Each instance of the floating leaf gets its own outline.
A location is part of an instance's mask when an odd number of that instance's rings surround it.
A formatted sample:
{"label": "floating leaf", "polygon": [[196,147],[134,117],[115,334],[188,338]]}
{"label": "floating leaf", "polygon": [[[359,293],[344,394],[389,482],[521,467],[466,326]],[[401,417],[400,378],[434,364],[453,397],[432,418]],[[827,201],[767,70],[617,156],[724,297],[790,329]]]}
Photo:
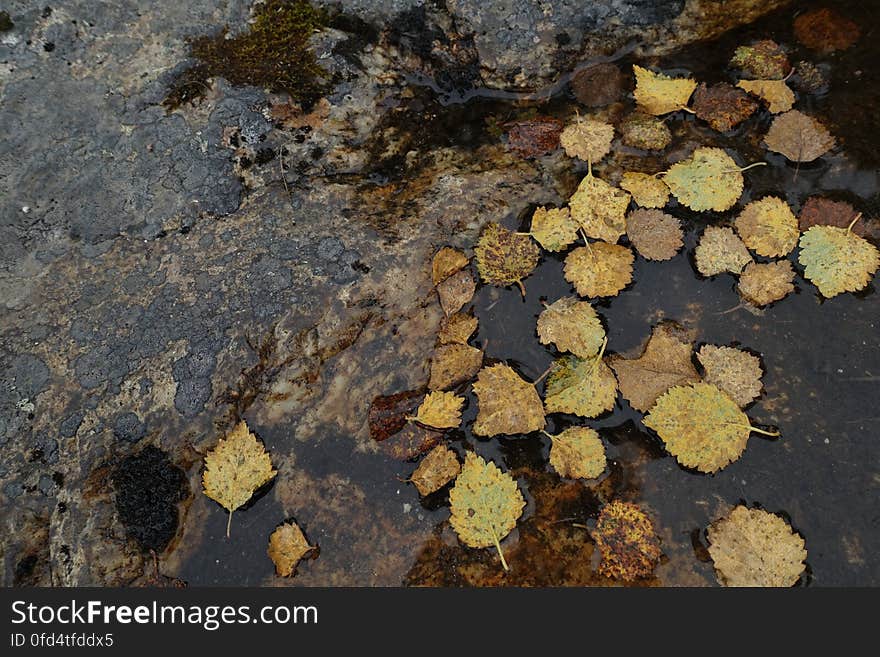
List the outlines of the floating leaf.
{"label": "floating leaf", "polygon": [[790,587],[796,583],[804,571],[807,554],[803,538],[792,530],[788,523],[776,515],[760,509],[750,509],[739,504],[725,517],[713,523],[707,530],[709,545],[708,550],[714,564],[719,583],[726,586],[739,587]]}
{"label": "floating leaf", "polygon": [[441,306],[445,314],[449,315],[458,311],[466,304],[470,302],[473,297],[476,287],[476,283],[469,270],[462,270],[453,274],[444,280],[436,287]]}
{"label": "floating leaf", "polygon": [[671,143],[672,135],[667,125],[661,120],[653,116],[639,112],[635,112],[624,119],[619,126],[623,143],[629,146],[645,150],[663,150]]}
{"label": "floating leaf", "polygon": [[614,135],[614,130],[611,125],[601,121],[590,119],[583,119],[578,117],[575,121],[567,126],[560,135],[560,143],[569,157],[576,157],[586,162],[596,163],[609,153]]}
{"label": "floating leaf", "polygon": [[699,85],[693,96],[692,107],[697,117],[707,122],[714,129],[720,132],[726,132],[734,128],[749,117],[758,109],[758,105],[747,93],[727,83],[718,83],[709,88],[704,83]]}
{"label": "floating leaf", "polygon": [[742,80],[736,85],[749,93],[758,97],[767,102],[769,111],[775,114],[789,111],[793,106],[795,101],[795,97],[794,93],[783,80]]}
{"label": "floating leaf", "polygon": [[857,222],[853,224],[854,219],[858,216],[858,212],[848,203],[843,201],[836,201],[819,196],[811,196],[803,205],[798,216],[799,227],[802,232],[815,225],[828,225],[846,228],[852,224],[852,232],[864,238],[866,231],[863,222]]}
{"label": "floating leaf", "polygon": [[459,474],[461,467],[455,452],[443,445],[438,445],[427,454],[414,472],[410,480],[414,484],[420,495],[425,496],[435,492],[444,486]]}
{"label": "floating leaf", "polygon": [[474,435],[489,437],[501,434],[523,434],[542,429],[545,424],[544,410],[539,396],[533,384],[523,380],[512,368],[503,364],[497,364],[480,370],[477,380],[473,385],[473,391],[477,397],[479,410],[473,429]]}
{"label": "floating leaf", "polygon": [[455,313],[445,319],[441,327],[438,337],[440,344],[466,344],[468,340],[478,327],[478,320],[474,316],[461,313]]}
{"label": "floating leaf", "polygon": [[805,268],[805,277],[815,284],[824,297],[829,298],[848,291],[853,292],[863,289],[868,283],[880,264],[880,256],[876,247],[866,240],[854,234],[851,230],[832,226],[813,226],[800,237],[799,261]]}
{"label": "floating leaf", "polygon": [[595,417],[613,408],[616,399],[617,383],[614,375],[602,359],[604,344],[601,352],[592,358],[582,359],[575,356],[565,356],[556,360],[551,368],[547,381],[544,406],[547,413],[569,413],[588,418]]}
{"label": "floating leaf", "polygon": [[738,274],[752,259],[745,245],[730,227],[707,226],[695,251],[695,260],[698,271],[704,276],[711,276],[725,272]]}
{"label": "floating leaf", "polygon": [[750,432],[754,431],[768,435],[779,435],[760,430],[751,426],[748,418],[731,398],[714,385],[706,383],[696,383],[688,385],[672,387],[658,399],[643,421],[646,426],[656,431],[665,444],[667,451],[674,456],[681,465],[706,473],[718,471],[739,458],[745,449]]}
{"label": "floating leaf", "polygon": [[664,176],[664,181],[678,200],[687,207],[696,211],[714,210],[719,212],[727,210],[733,206],[743,191],[743,178],[741,170],[732,158],[723,149],[702,147],[696,149],[691,157],[686,160],[674,164]]}
{"label": "floating leaf", "polygon": [[537,117],[533,119],[506,123],[504,126],[507,130],[507,148],[522,157],[537,157],[556,150],[559,146],[559,138],[563,128],[562,121],[549,117]]}
{"label": "floating leaf", "polygon": [[587,236],[613,243],[625,232],[625,214],[630,201],[630,195],[593,176],[591,171],[581,182],[569,201],[571,216],[582,228]]}
{"label": "floating leaf", "polygon": [[738,46],[730,62],[732,66],[742,69],[754,78],[764,80],[779,80],[785,77],[791,69],[787,55],[775,41],[769,40],[762,40],[748,46]]}
{"label": "floating leaf", "polygon": [[825,53],[848,49],[860,38],[860,29],[856,23],[827,8],[822,8],[806,12],[797,17],[794,22],[795,35],[800,42],[808,48]]}
{"label": "floating leaf", "polygon": [[736,230],[746,246],[760,255],[771,257],[784,256],[791,252],[797,244],[799,235],[798,222],[787,203],[778,197],[770,196],[748,203],[735,221]]}
{"label": "floating leaf", "polygon": [[790,160],[797,162],[810,162],[823,155],[835,146],[835,139],[824,126],[813,118],[796,110],[792,110],[776,116],[763,141],[770,150],[780,153]]}
{"label": "floating leaf", "polygon": [[589,302],[579,300],[574,297],[564,297],[546,307],[539,317],[537,323],[537,333],[542,344],[554,343],[559,351],[572,353],[580,358],[588,358],[597,354],[601,349],[605,335],[605,331],[597,314]]}
{"label": "floating leaf", "polygon": [[554,436],[548,434],[552,441],[549,457],[550,464],[562,477],[592,479],[597,477],[603,473],[606,467],[606,458],[604,446],[598,434],[594,429],[587,427],[571,427]]}
{"label": "floating leaf", "polygon": [[637,204],[645,208],[661,208],[667,204],[670,193],[669,189],[663,180],[653,175],[635,172],[624,172],[619,186],[630,193]]}
{"label": "floating leaf", "polygon": [[758,358],[748,352],[730,347],[722,347],[711,345],[703,345],[697,355],[700,362],[705,372],[704,381],[714,385],[724,392],[741,407],[745,407],[760,395],[762,387],[761,379],[763,372]]}
{"label": "floating leaf", "polygon": [[545,249],[552,252],[563,250],[577,240],[578,223],[571,216],[568,208],[549,209],[542,207],[537,207],[533,214],[531,222],[531,236]]}
{"label": "floating leaf", "polygon": [[650,260],[667,260],[673,257],[683,245],[683,233],[678,219],[659,210],[638,209],[630,213],[626,218],[627,235],[631,243],[642,256]]}
{"label": "floating leaf", "polygon": [[574,285],[578,293],[582,296],[592,297],[615,296],[632,281],[632,266],[634,258],[632,251],[626,247],[605,242],[594,242],[586,246],[576,248],[566,257],[564,271],[565,278]]}
{"label": "floating leaf", "polygon": [[432,357],[430,377],[428,386],[429,390],[445,390],[456,386],[469,380],[476,375],[482,364],[483,354],[480,350],[470,346],[461,344],[450,344],[437,347]]}
{"label": "floating leaf", "polygon": [[205,468],[202,478],[203,492],[210,498],[217,502],[229,512],[226,535],[230,534],[232,513],[250,500],[255,491],[270,481],[277,473],[263,445],[248,428],[245,422],[241,421],[204,457]]}
{"label": "floating leaf", "polygon": [[660,73],[656,73],[634,64],[633,69],[636,79],[636,87],[634,93],[634,97],[638,105],[648,113],[658,116],[681,109],[686,106],[691,95],[696,87],[696,81],[684,78],[672,78]]}
{"label": "floating leaf", "polygon": [[794,290],[793,280],[795,274],[790,262],[785,260],[768,263],[749,263],[741,275],[738,282],[738,291],[745,300],[757,306],[763,306],[782,299]]}
{"label": "floating leaf", "polygon": [[495,546],[505,570],[509,570],[499,542],[511,532],[522,513],[525,503],[516,481],[508,474],[503,472],[492,462],[487,462],[472,452],[468,452],[465,457],[465,463],[449,495],[451,511],[450,524],[462,542],[471,547],[480,548]]}
{"label": "floating leaf", "polygon": [[579,102],[588,107],[600,107],[608,105],[620,99],[624,92],[625,78],[618,66],[610,62],[597,64],[578,71],[574,76],[571,82],[572,92]]}
{"label": "floating leaf", "polygon": [[609,362],[617,377],[622,395],[635,410],[645,412],[654,404],[658,397],[674,386],[699,381],[699,376],[692,362],[692,352],[691,339],[687,332],[671,323],[663,323],[655,327],[649,340],[642,353],[638,358],[627,358],[617,355],[610,357]]}
{"label": "floating leaf", "polygon": [[526,292],[521,281],[532,272],[538,263],[540,252],[538,248],[528,236],[511,232],[495,222],[490,222],[485,226],[475,249],[478,270],[484,282],[502,287],[513,284],[519,285],[524,296]]}
{"label": "floating leaf", "polygon": [[598,573],[605,576],[630,581],[650,576],[661,556],[660,541],[648,516],[635,504],[615,500],[605,505],[600,512],[595,529],[591,533],[601,556]]}
{"label": "floating leaf", "polygon": [[468,263],[468,258],[462,251],[449,247],[442,247],[435,255],[432,262],[432,279],[435,286],[448,278],[452,275],[466,267]]}
{"label": "floating leaf", "polygon": [[450,392],[432,391],[425,398],[419,408],[414,420],[422,424],[436,429],[453,428],[458,427],[461,422],[461,412],[465,399]]}
{"label": "floating leaf", "polygon": [[282,524],[274,530],[269,539],[268,554],[275,566],[276,574],[281,577],[289,577],[295,574],[296,566],[305,555],[317,548],[309,545],[302,531],[295,522],[290,521]]}

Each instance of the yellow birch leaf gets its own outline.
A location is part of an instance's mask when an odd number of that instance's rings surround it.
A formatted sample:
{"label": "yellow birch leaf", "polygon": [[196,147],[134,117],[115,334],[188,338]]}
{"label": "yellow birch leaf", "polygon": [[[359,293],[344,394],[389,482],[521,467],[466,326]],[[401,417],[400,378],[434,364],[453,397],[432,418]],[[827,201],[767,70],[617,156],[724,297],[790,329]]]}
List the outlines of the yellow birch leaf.
{"label": "yellow birch leaf", "polygon": [[522,284],[522,279],[528,276],[537,265],[541,252],[529,236],[512,232],[495,222],[490,222],[484,227],[475,250],[478,270],[483,281],[489,284],[503,287],[513,284],[518,284],[524,296],[526,291]]}
{"label": "yellow birch leaf", "polygon": [[583,119],[578,117],[575,121],[567,126],[560,135],[560,143],[569,157],[575,157],[587,162],[596,163],[609,153],[614,135],[614,127],[607,123],[592,119]]}
{"label": "yellow birch leaf", "polygon": [[582,358],[588,358],[598,353],[605,337],[605,331],[598,316],[590,303],[573,297],[564,297],[546,307],[539,317],[537,323],[537,333],[542,344],[555,344],[557,349],[562,352],[570,352]]}
{"label": "yellow birch leaf", "polygon": [[281,577],[289,577],[295,574],[296,566],[305,555],[317,547],[309,545],[302,531],[295,522],[290,521],[282,524],[274,530],[269,539],[268,554],[275,566],[276,574]]}
{"label": "yellow birch leaf", "polygon": [[592,479],[600,476],[606,468],[606,458],[604,446],[598,434],[594,429],[587,427],[570,427],[557,435],[548,435],[552,441],[550,450],[549,459],[551,465],[562,477]]}
{"label": "yellow birch leaf", "polygon": [[416,415],[413,419],[421,424],[438,429],[456,428],[461,424],[461,412],[465,399],[450,392],[433,391],[428,393],[419,408]]}
{"label": "yellow birch leaf", "polygon": [[854,292],[865,288],[880,265],[880,255],[874,245],[852,232],[852,225],[859,219],[858,215],[848,228],[819,225],[810,227],[800,238],[799,262],[805,267],[804,276],[815,284],[824,297],[830,298],[844,292]]}
{"label": "yellow birch leaf", "polygon": [[668,201],[670,192],[668,187],[663,180],[650,174],[634,172],[624,172],[619,186],[630,193],[637,205],[646,208],[662,208]]}
{"label": "yellow birch leaf", "polygon": [[793,281],[795,273],[788,259],[769,263],[749,263],[740,276],[737,287],[740,294],[746,301],[757,306],[763,306],[779,300],[794,291]]}
{"label": "yellow birch leaf", "polygon": [[730,227],[707,226],[695,251],[695,260],[698,271],[704,276],[711,276],[725,272],[739,274],[746,265],[752,262],[752,258],[744,244]]}
{"label": "yellow birch leaf", "polygon": [[742,170],[728,154],[720,148],[700,147],[695,150],[691,157],[675,164],[665,173],[663,180],[677,199],[685,206],[696,211],[714,210],[719,212],[726,211],[734,205],[743,192],[743,181]]}
{"label": "yellow birch leaf", "polygon": [[461,270],[451,275],[437,285],[436,288],[441,306],[446,315],[450,315],[458,311],[466,304],[470,302],[473,297],[476,287],[476,283],[470,271],[466,270]]}
{"label": "yellow birch leaf", "polygon": [[561,208],[549,209],[539,206],[532,215],[530,234],[547,251],[555,252],[565,249],[577,240],[577,232],[578,224],[570,215],[569,208]]}
{"label": "yellow birch leaf", "polygon": [[634,259],[632,251],[624,246],[602,242],[593,242],[587,246],[575,248],[566,258],[564,270],[565,279],[574,285],[579,295],[589,297],[615,296],[632,281],[632,266]]}
{"label": "yellow birch leaf", "polygon": [[556,360],[551,368],[547,381],[544,406],[547,413],[570,413],[581,417],[592,418],[612,409],[616,400],[617,382],[613,373],[603,361],[604,345],[602,351],[592,358],[582,359],[575,356],[565,356]]}
{"label": "yellow birch leaf", "polygon": [[636,87],[634,93],[634,97],[637,103],[644,111],[657,116],[678,110],[686,106],[697,85],[695,81],[685,78],[672,78],[661,73],[656,73],[634,64],[633,68],[636,80]]}
{"label": "yellow birch leaf", "polygon": [[533,384],[524,380],[509,366],[502,364],[498,364],[482,369],[472,387],[478,401],[478,414],[472,430],[475,435],[489,437],[502,434],[508,435],[523,434],[542,429],[545,425],[545,419],[543,405]]}
{"label": "yellow birch leaf", "polygon": [[705,372],[704,381],[714,385],[724,392],[741,407],[745,407],[760,395],[762,387],[761,378],[763,373],[759,358],[745,351],[736,348],[711,345],[702,345],[697,355],[699,361]]}
{"label": "yellow birch leaf", "polygon": [[410,479],[418,491],[420,495],[425,496],[436,492],[459,474],[461,467],[455,452],[443,445],[438,445],[427,454],[414,472]]}
{"label": "yellow birch leaf", "polygon": [[627,236],[632,244],[641,255],[647,259],[661,261],[670,259],[676,255],[683,245],[683,233],[678,219],[659,210],[639,209],[628,214],[626,221]]}
{"label": "yellow birch leaf", "polygon": [[630,202],[629,194],[593,176],[591,171],[581,182],[569,201],[571,216],[581,227],[587,236],[613,243],[625,232],[625,214]]}
{"label": "yellow birch leaf", "polygon": [[451,247],[442,247],[435,255],[432,262],[432,276],[433,284],[437,285],[452,275],[464,268],[468,263],[468,258],[463,252]]}
{"label": "yellow birch leaf", "polygon": [[445,319],[441,327],[438,337],[440,344],[466,344],[473,333],[477,330],[478,324],[477,318],[471,315],[460,313],[455,313]]}
{"label": "yellow birch leaf", "polygon": [[734,222],[736,230],[746,246],[760,255],[771,257],[785,256],[792,251],[797,244],[800,233],[797,219],[786,202],[778,197],[770,196],[748,203]]}
{"label": "yellow birch leaf", "polygon": [[445,390],[456,386],[467,381],[477,374],[482,364],[483,354],[480,350],[465,344],[447,344],[436,348],[431,361],[430,378],[428,386],[429,390]]}
{"label": "yellow birch leaf", "polygon": [[768,109],[771,113],[776,114],[786,112],[792,109],[795,101],[795,97],[794,93],[787,85],[784,80],[741,80],[738,84],[739,87],[751,94],[760,98],[768,104]]}
{"label": "yellow birch leaf", "polygon": [[636,504],[615,500],[605,505],[600,512],[595,529],[591,533],[601,556],[598,572],[602,575],[626,581],[631,581],[651,575],[661,556],[660,541],[648,516]]}

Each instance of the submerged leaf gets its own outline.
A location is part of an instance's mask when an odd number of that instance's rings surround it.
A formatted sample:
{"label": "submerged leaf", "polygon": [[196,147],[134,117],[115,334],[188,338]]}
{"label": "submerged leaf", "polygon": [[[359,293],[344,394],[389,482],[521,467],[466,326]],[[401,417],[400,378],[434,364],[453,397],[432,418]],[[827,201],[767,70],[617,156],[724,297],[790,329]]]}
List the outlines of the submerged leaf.
{"label": "submerged leaf", "polygon": [[433,284],[437,285],[465,267],[468,263],[468,258],[462,251],[449,247],[442,247],[435,255],[432,262],[432,276]]}
{"label": "submerged leaf", "polygon": [[692,354],[691,338],[684,330],[670,323],[664,323],[655,327],[650,338],[641,355],[637,358],[627,358],[617,355],[611,357],[609,362],[617,377],[622,395],[635,410],[645,412],[654,404],[658,397],[674,386],[699,381],[699,376],[691,360]]}
{"label": "submerged leaf", "polygon": [[542,344],[554,343],[559,351],[572,353],[582,358],[592,357],[599,352],[605,338],[605,331],[597,314],[589,302],[579,300],[574,297],[564,297],[546,307],[539,317],[537,323],[537,333]]}
{"label": "submerged leaf", "polygon": [[550,464],[562,477],[592,479],[602,474],[606,467],[606,458],[604,446],[597,432],[593,428],[575,426],[564,430],[560,434],[550,437],[552,441],[549,457]]}
{"label": "submerged leaf", "polygon": [[849,229],[827,226],[813,226],[800,237],[799,261],[805,268],[804,276],[815,284],[824,297],[830,298],[844,292],[854,292],[865,288],[880,265],[880,255],[877,248],[863,238],[856,235]]}
{"label": "submerged leaf", "polygon": [[369,407],[368,422],[371,438],[378,442],[386,440],[403,429],[408,423],[408,418],[417,408],[424,396],[421,391],[413,390],[386,396],[376,396]]}
{"label": "submerged leaf", "polygon": [[827,8],[821,8],[809,11],[797,17],[794,22],[794,29],[797,39],[808,48],[819,52],[828,53],[849,48],[860,38],[860,29],[856,23]]}
{"label": "submerged leaf", "polygon": [[466,344],[470,337],[476,330],[478,326],[478,320],[474,316],[461,313],[455,313],[445,319],[441,327],[438,337],[440,344]]}
{"label": "submerged leaf", "polygon": [[438,284],[436,288],[442,309],[447,316],[457,312],[466,304],[470,302],[476,289],[476,283],[470,271],[466,270],[462,270],[453,274]]}
{"label": "submerged leaf", "polygon": [[571,82],[571,88],[574,95],[581,104],[590,107],[601,107],[612,103],[620,99],[624,91],[625,81],[624,76],[619,67],[612,63],[600,63],[578,71],[574,76]]}
{"label": "submerged leaf", "polygon": [[695,260],[698,271],[704,276],[711,276],[726,272],[739,274],[742,270],[752,259],[745,245],[730,227],[707,226],[695,251]]}
{"label": "submerged leaf", "polygon": [[[836,201],[819,196],[811,196],[803,205],[798,216],[799,228],[803,232],[815,225],[826,225],[846,228],[850,226],[859,213],[848,203],[843,201]],[[852,225],[851,231],[864,238],[867,232],[863,222],[859,221]]]}
{"label": "submerged leaf", "polygon": [[465,455],[465,463],[449,494],[451,511],[450,524],[462,542],[471,547],[479,548],[496,546],[504,568],[508,569],[499,542],[511,532],[522,513],[525,503],[516,481],[508,474],[503,472],[492,462],[487,462],[471,451]]}
{"label": "submerged leaf", "polygon": [[810,162],[820,157],[834,147],[836,142],[834,138],[823,125],[813,118],[795,109],[776,116],[764,139],[767,149],[780,153],[790,160],[797,162]]}
{"label": "submerged leaf", "polygon": [[634,148],[646,150],[663,150],[671,143],[672,135],[667,125],[659,118],[639,112],[635,112],[626,117],[619,126],[623,143]]}
{"label": "submerged leaf", "polygon": [[547,381],[544,405],[547,413],[568,413],[588,418],[595,417],[613,408],[617,391],[617,382],[612,372],[604,362],[601,352],[592,358],[583,359],[573,356],[564,356],[555,361],[550,371]]}
{"label": "submerged leaf", "polygon": [[689,99],[696,87],[696,81],[684,78],[672,78],[660,73],[656,73],[634,64],[633,69],[636,79],[636,87],[634,93],[634,97],[638,105],[647,112],[654,115],[661,115],[678,110],[687,105]]}
{"label": "submerged leaf", "polygon": [[461,467],[455,452],[443,445],[438,445],[427,454],[414,472],[410,479],[418,491],[420,495],[425,496],[436,492],[459,474]]}
{"label": "submerged leaf", "polygon": [[582,228],[587,236],[613,243],[625,232],[625,214],[630,201],[630,195],[593,176],[591,172],[581,182],[569,201],[571,216]]}
{"label": "submerged leaf", "polygon": [[430,378],[428,386],[429,390],[445,390],[456,386],[467,381],[477,374],[482,364],[483,354],[479,349],[463,344],[450,344],[437,347],[434,352],[431,364]]}
{"label": "submerged leaf", "polygon": [[544,409],[539,396],[533,384],[523,380],[512,368],[503,364],[498,364],[481,369],[477,379],[473,386],[473,391],[477,397],[479,411],[472,430],[475,435],[489,437],[501,434],[509,435],[523,434],[542,429],[545,425]]}
{"label": "submerged leaf", "polygon": [[533,119],[511,122],[504,125],[507,130],[507,148],[522,157],[537,157],[556,150],[559,146],[559,138],[563,128],[562,122],[557,119],[549,117],[537,117]]}
{"label": "submerged leaf", "polygon": [[602,558],[597,571],[604,576],[630,581],[651,575],[661,555],[660,541],[649,518],[636,504],[615,500],[605,505],[600,512],[595,529],[591,533]]}
{"label": "submerged leaf", "polygon": [[271,459],[262,444],[248,428],[245,422],[241,421],[207,453],[204,460],[205,468],[202,478],[202,484],[205,495],[217,502],[229,512],[226,536],[229,536],[232,513],[249,501],[255,491],[273,479],[278,472],[272,467]]}
{"label": "submerged leaf", "polygon": [[758,358],[748,352],[730,347],[722,347],[711,345],[703,345],[697,354],[700,362],[705,371],[704,381],[714,385],[727,394],[741,407],[745,407],[760,395],[762,387],[761,379],[763,372]]}
{"label": "submerged leaf", "polygon": [[439,429],[459,427],[461,420],[461,412],[465,399],[450,392],[432,391],[425,398],[419,408],[414,420],[424,425]]}
{"label": "submerged leaf", "polygon": [[714,210],[719,212],[727,210],[733,206],[743,192],[743,177],[739,166],[725,151],[719,148],[700,147],[695,150],[691,157],[672,166],[664,176],[664,181],[678,200],[687,207],[696,211]]}
{"label": "submerged leaf", "polygon": [[646,426],[656,431],[665,444],[667,451],[674,456],[681,465],[706,473],[716,472],[739,458],[745,449],[751,431],[756,430],[751,426],[748,418],[731,398],[715,386],[707,383],[695,383],[685,386],[674,386],[659,398],[643,421]]}
{"label": "submerged leaf", "polygon": [[793,92],[783,80],[741,80],[737,85],[747,92],[756,96],[767,102],[769,112],[776,114],[789,111],[793,107],[795,100],[795,96]]}
{"label": "submerged leaf", "polygon": [[752,509],[739,505],[726,516],[710,525],[707,532],[709,544],[708,550],[714,564],[719,583],[726,586],[739,587],[790,587],[796,583],[804,571],[807,554],[803,538],[793,530],[784,519],[761,509]]}
{"label": "submerged leaf", "polygon": [[647,208],[662,208],[668,201],[670,192],[668,187],[662,179],[649,174],[634,172],[624,172],[619,186],[630,193],[637,205]]}
{"label": "submerged leaf", "polygon": [[475,249],[478,270],[484,282],[502,287],[516,283],[521,285],[521,280],[529,275],[538,263],[540,252],[530,237],[509,231],[496,222],[490,222],[485,226]]}
{"label": "submerged leaf", "polygon": [[564,271],[565,278],[574,285],[579,295],[590,297],[615,296],[632,281],[632,266],[634,259],[632,251],[626,247],[605,242],[594,242],[586,246],[576,248],[566,257]]}
{"label": "submerged leaf", "polygon": [[738,282],[738,291],[745,300],[757,306],[763,306],[782,299],[794,290],[793,280],[795,273],[788,259],[769,263],[749,263],[741,275]]}
{"label": "submerged leaf", "polygon": [[797,244],[799,235],[798,222],[787,203],[778,197],[770,196],[748,203],[735,221],[736,230],[747,247],[764,256],[771,257],[785,256],[792,251]]}
{"label": "submerged leaf", "polygon": [[703,83],[697,89],[693,96],[693,109],[697,117],[709,123],[712,128],[720,132],[726,132],[731,130],[748,118],[758,109],[758,105],[747,93],[727,83],[718,83],[709,88]]}
{"label": "submerged leaf", "polygon": [[683,245],[683,233],[678,219],[659,210],[651,210],[639,209],[630,213],[626,218],[627,235],[630,241],[639,253],[647,259],[661,261],[673,258]]}
{"label": "submerged leaf", "polygon": [[577,240],[577,234],[578,224],[571,216],[568,208],[560,208],[550,209],[539,207],[534,210],[531,222],[530,235],[545,249],[552,252],[564,250]]}
{"label": "submerged leaf", "polygon": [[408,421],[402,429],[379,444],[381,450],[390,457],[398,460],[407,461],[414,459],[435,447],[444,439],[444,431],[424,426],[414,422]]}
{"label": "submerged leaf", "polygon": [[275,566],[276,574],[281,577],[289,577],[295,574],[296,566],[305,555],[316,548],[309,545],[302,531],[295,522],[291,521],[282,524],[274,530],[269,539],[268,554]]}
{"label": "submerged leaf", "polygon": [[586,162],[597,162],[607,155],[611,149],[611,145],[614,135],[614,130],[611,125],[601,121],[590,119],[583,119],[578,117],[575,121],[567,126],[560,135],[560,142],[569,157],[576,157]]}
{"label": "submerged leaf", "polygon": [[769,40],[762,40],[747,46],[738,46],[730,62],[732,66],[742,69],[756,79],[779,80],[785,77],[791,69],[787,55],[775,41]]}

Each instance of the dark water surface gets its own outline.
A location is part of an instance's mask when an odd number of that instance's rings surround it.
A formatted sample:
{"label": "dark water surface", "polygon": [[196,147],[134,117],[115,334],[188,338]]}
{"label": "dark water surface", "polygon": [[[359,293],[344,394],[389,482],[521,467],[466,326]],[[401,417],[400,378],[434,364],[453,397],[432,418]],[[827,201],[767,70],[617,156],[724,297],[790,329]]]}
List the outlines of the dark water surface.
{"label": "dark water surface", "polygon": [[[704,528],[733,505],[741,502],[783,514],[806,540],[808,569],[800,585],[880,585],[880,407],[877,387],[880,383],[880,300],[873,287],[822,301],[813,285],[803,279],[794,253],[797,292],[757,314],[740,307],[733,275],[700,278],[692,263],[692,251],[705,224],[729,223],[749,200],[773,193],[786,199],[797,213],[808,196],[820,192],[849,201],[875,223],[880,205],[880,71],[880,45],[876,3],[829,3],[862,25],[862,38],[852,49],[831,55],[815,55],[798,45],[790,28],[794,14],[816,3],[798,3],[710,43],[700,44],[654,62],[666,72],[689,73],[704,82],[734,80],[726,64],[737,45],[768,37],[786,46],[792,63],[802,58],[820,64],[832,81],[828,90],[818,95],[799,93],[795,108],[820,117],[841,142],[829,155],[798,167],[759,145],[772,117],[763,111],[726,136],[689,116],[671,118],[675,141],[665,154],[680,160],[687,146],[715,145],[730,149],[741,166],[765,159],[769,165],[745,172],[745,192],[733,211],[696,214],[673,203],[666,209],[686,223],[685,249],[669,262],[650,262],[637,255],[632,284],[618,296],[595,304],[607,328],[610,353],[635,353],[659,320],[672,319],[697,332],[697,344],[738,345],[760,355],[765,372],[763,395],[746,410],[753,424],[778,426],[782,437],[770,440],[753,434],[741,459],[712,476],[689,472],[677,465],[621,396],[614,411],[584,423],[598,429],[606,445],[610,468],[597,483],[561,480],[548,465],[549,439],[539,434],[491,440],[477,439],[469,431],[478,410],[469,386],[463,426],[450,443],[461,453],[469,448],[513,471],[529,501],[518,527],[503,544],[512,572],[504,576],[493,550],[468,550],[457,543],[447,524],[446,490],[421,501],[412,486],[401,482],[416,466],[353,452],[350,438],[327,439],[316,445],[292,444],[280,430],[262,436],[273,454],[293,450],[296,466],[317,480],[342,476],[365,492],[366,499],[346,499],[345,487],[328,485],[316,494],[350,515],[350,528],[321,534],[322,513],[303,503],[297,519],[321,548],[319,559],[302,565],[292,584],[358,584],[371,581],[417,585],[580,585],[613,583],[594,574],[597,556],[587,532],[572,523],[592,525],[602,502],[619,497],[640,504],[655,520],[665,556],[650,584],[715,584],[705,550]],[[562,274],[562,258],[545,253],[537,270],[525,282],[528,292],[524,301],[516,288],[480,287],[472,305],[481,324],[473,345],[488,344],[487,357],[512,364],[526,379],[535,379],[553,362],[554,351],[538,343],[534,325],[543,301],[575,293]],[[272,565],[265,556],[265,538],[284,515],[272,493],[234,517],[235,541],[223,541],[226,519],[219,508],[208,517],[202,547],[178,575],[192,584],[272,583]],[[540,113],[570,117],[575,107],[564,92],[543,106],[474,98],[466,104],[448,107],[450,129],[464,121],[481,134],[488,116],[514,116],[536,106]],[[633,150],[627,165],[652,172],[669,166],[661,156],[644,165],[644,154]],[[319,563],[325,559],[350,575],[339,581],[321,581]],[[388,551],[387,571],[377,576],[375,559],[364,559],[368,550]],[[576,418],[550,415],[547,430],[554,434]],[[510,228],[521,227],[528,208],[507,221]],[[399,520],[387,526],[372,523],[369,514]],[[467,149],[453,134],[438,136]],[[611,170],[596,166],[596,175],[607,178]],[[634,59],[620,61],[625,71]]]}

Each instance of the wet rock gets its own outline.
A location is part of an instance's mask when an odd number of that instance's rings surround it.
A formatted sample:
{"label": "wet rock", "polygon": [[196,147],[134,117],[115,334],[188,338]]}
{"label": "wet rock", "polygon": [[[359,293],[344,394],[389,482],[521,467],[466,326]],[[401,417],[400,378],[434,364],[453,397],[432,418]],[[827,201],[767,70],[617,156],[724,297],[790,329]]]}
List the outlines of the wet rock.
{"label": "wet rock", "polygon": [[125,412],[116,416],[113,425],[113,430],[114,434],[117,439],[135,443],[142,439],[146,432],[146,427],[135,412]]}

